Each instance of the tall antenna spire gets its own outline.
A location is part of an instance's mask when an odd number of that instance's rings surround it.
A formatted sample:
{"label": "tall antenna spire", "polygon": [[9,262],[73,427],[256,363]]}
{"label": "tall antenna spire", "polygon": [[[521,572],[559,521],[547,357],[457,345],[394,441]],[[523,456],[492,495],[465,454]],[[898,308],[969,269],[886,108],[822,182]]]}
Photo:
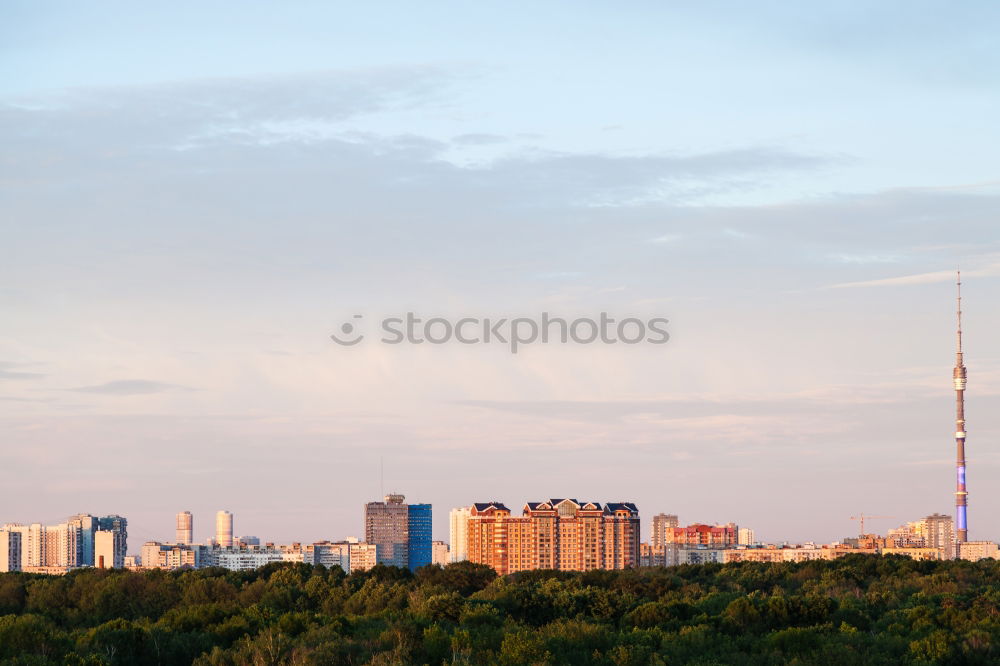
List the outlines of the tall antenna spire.
{"label": "tall antenna spire", "polygon": [[960,269],[957,273],[957,280],[956,284],[957,288],[957,350],[959,365],[962,365],[962,323],[961,319],[962,315],[961,276]]}
{"label": "tall antenna spire", "polygon": [[956,471],[957,475],[956,495],[956,541],[960,544],[967,541],[967,501],[965,447],[966,433],[964,407],[964,394],[967,383],[967,375],[963,354],[961,317],[962,313],[961,300],[961,273],[957,271],[957,335],[956,364],[953,371],[953,381],[956,394],[956,430],[955,434],[957,453]]}

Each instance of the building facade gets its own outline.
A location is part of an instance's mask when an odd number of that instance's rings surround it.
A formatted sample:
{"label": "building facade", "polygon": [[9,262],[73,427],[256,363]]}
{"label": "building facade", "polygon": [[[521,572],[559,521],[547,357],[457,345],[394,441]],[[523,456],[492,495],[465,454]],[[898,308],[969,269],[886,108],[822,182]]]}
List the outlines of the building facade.
{"label": "building facade", "polygon": [[442,541],[432,541],[432,563],[443,567],[450,563],[450,551],[449,544]]}
{"label": "building facade", "polygon": [[64,572],[69,569],[81,566],[85,553],[82,546],[83,532],[79,524],[71,519],[67,523],[47,526],[36,523],[29,525],[14,523],[4,525],[3,531],[19,534],[19,557],[21,569],[27,571]]}
{"label": "building facade", "polygon": [[668,527],[663,530],[664,544],[675,544],[685,546],[725,547],[738,544],[738,528],[733,522],[726,525],[691,524],[685,527]]}
{"label": "building facade", "polygon": [[193,541],[193,514],[189,511],[182,511],[177,514],[176,519],[176,529],[175,540],[176,544],[181,545],[191,544]]}
{"label": "building facade", "polygon": [[1000,548],[997,543],[989,541],[968,541],[957,544],[957,557],[964,560],[977,561],[984,559],[1000,559]]}
{"label": "building facade", "polygon": [[650,546],[663,546],[667,543],[666,530],[679,527],[679,520],[677,515],[660,513],[653,516],[652,523],[652,532]]}
{"label": "building facade", "polygon": [[126,537],[125,532],[117,530],[99,530],[95,535],[95,567],[100,568],[112,568],[119,569],[124,567],[126,546]]}
{"label": "building facade", "polygon": [[[108,558],[107,562],[114,562],[114,565],[106,564],[115,568],[120,568],[124,566],[124,559],[127,553],[127,519],[118,515],[110,515],[98,518],[98,531],[113,532],[116,536],[112,538],[115,550],[112,558]],[[97,537],[95,532],[95,548],[94,565],[97,566]]]}
{"label": "building facade", "polygon": [[943,553],[943,549],[935,547],[904,547],[900,548],[892,547],[885,547],[880,550],[882,555],[902,555],[917,560],[938,560],[945,559]]}
{"label": "building facade", "polygon": [[351,544],[347,542],[334,542],[325,541],[303,546],[303,562],[315,565],[321,564],[327,567],[339,566],[345,572],[351,571],[350,562],[350,550]]}
{"label": "building facade", "polygon": [[463,561],[468,559],[468,525],[471,511],[471,507],[461,507],[452,509],[449,514],[450,561],[453,562]]}
{"label": "building facade", "polygon": [[377,548],[375,544],[360,542],[355,542],[350,544],[350,572],[366,571],[372,568],[378,563],[377,554]]}
{"label": "building facade", "polygon": [[78,514],[68,518],[67,523],[75,528],[79,528],[79,545],[77,558],[80,566],[93,566],[95,549],[94,536],[99,527],[99,521],[97,517],[89,514]]}
{"label": "building facade", "polygon": [[391,494],[386,495],[383,502],[370,502],[365,505],[365,542],[376,545],[377,563],[404,568],[409,566],[408,548],[409,512],[403,495]]}
{"label": "building facade", "polygon": [[935,513],[924,518],[921,522],[921,530],[925,547],[930,548],[936,548],[941,550],[943,559],[953,559],[955,555],[955,543],[956,539],[953,520],[951,516]]}
{"label": "building facade", "polygon": [[622,569],[639,565],[639,517],[637,508],[630,502],[601,504],[570,499],[553,499],[546,502],[529,502],[523,507],[521,516],[512,516],[510,510],[501,502],[478,503],[471,506],[469,518],[467,548],[469,561],[490,565],[501,575],[533,569],[551,569],[567,571],[585,571],[593,569]]}
{"label": "building facade", "polygon": [[5,529],[0,530],[0,572],[6,572],[19,571],[22,569],[21,560],[21,543],[22,533],[18,531],[13,531]]}
{"label": "building facade", "polygon": [[432,541],[432,506],[428,504],[408,504],[407,508],[408,516],[407,539],[407,566],[411,571],[415,571],[419,568],[431,564],[433,556]]}
{"label": "building facade", "polygon": [[234,524],[234,515],[230,511],[224,510],[219,510],[216,516],[216,532],[215,541],[221,548],[228,548],[233,546]]}
{"label": "building facade", "polygon": [[431,563],[433,554],[432,549],[432,506],[428,504],[406,504],[404,495],[399,494],[389,494],[384,497],[384,501],[367,503],[364,510],[365,542],[376,547],[377,563],[415,570]]}
{"label": "building facade", "polygon": [[202,566],[201,553],[205,547],[184,543],[166,544],[158,542],[146,542],[141,549],[141,564],[143,568],[174,569],[185,567],[197,568]]}
{"label": "building facade", "polygon": [[[863,553],[867,551],[849,547],[835,547],[808,545],[799,546],[763,547],[725,549],[722,562],[768,562],[772,563],[787,562],[802,562],[816,560],[831,560],[850,554]],[[868,553],[875,553],[869,549]]]}

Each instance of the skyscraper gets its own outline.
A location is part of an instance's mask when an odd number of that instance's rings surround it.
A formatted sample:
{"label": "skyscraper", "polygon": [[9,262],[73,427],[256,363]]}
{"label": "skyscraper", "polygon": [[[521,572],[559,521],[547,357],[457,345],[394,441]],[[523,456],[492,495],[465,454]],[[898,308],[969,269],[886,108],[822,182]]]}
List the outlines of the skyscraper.
{"label": "skyscraper", "polygon": [[660,513],[655,515],[652,520],[652,526],[651,545],[655,547],[662,547],[667,543],[666,530],[671,528],[675,528],[679,526],[679,520],[677,515]]}
{"label": "skyscraper", "polygon": [[468,524],[471,513],[471,507],[462,507],[452,509],[449,514],[450,562],[463,561],[468,559]]}
{"label": "skyscraper", "polygon": [[379,564],[404,568],[409,566],[408,544],[409,538],[409,512],[403,495],[391,494],[385,496],[383,502],[370,502],[365,505],[365,542],[376,545],[376,559]]}
{"label": "skyscraper", "polygon": [[89,514],[77,514],[68,518],[67,523],[80,529],[80,537],[78,545],[78,562],[80,566],[93,566],[95,548],[94,535],[98,529],[99,523],[98,519],[94,516]]}
{"label": "skyscraper", "polygon": [[216,540],[219,546],[227,548],[233,546],[234,524],[234,516],[231,512],[224,510],[217,511],[216,522]]}
{"label": "skyscraper", "polygon": [[428,504],[409,504],[407,508],[408,514],[408,541],[407,546],[408,566],[411,571],[415,571],[421,567],[431,564],[433,556],[432,543],[432,506]]}
{"label": "skyscraper", "polygon": [[[127,519],[121,516],[115,515],[106,516],[98,518],[98,532],[113,532],[116,536],[112,538],[111,544],[114,549],[113,556],[111,559],[114,563],[106,562],[105,566],[112,566],[116,568],[120,568],[124,566],[124,560],[127,549]],[[98,566],[97,557],[97,533],[94,534],[95,544],[94,566]],[[102,542],[106,545],[109,542],[106,540]]]}
{"label": "skyscraper", "polygon": [[175,543],[184,545],[191,544],[193,536],[193,514],[189,511],[182,511],[176,515],[176,532]]}
{"label": "skyscraper", "polygon": [[967,500],[965,450],[965,442],[966,436],[964,406],[964,392],[966,388],[966,369],[963,356],[961,317],[962,313],[961,304],[961,281],[959,272],[957,278],[957,347],[956,362],[953,372],[953,381],[956,394],[956,430],[955,434],[957,453],[956,473],[957,477],[956,490],[956,516],[955,520],[956,532],[956,542],[962,543],[967,541]]}

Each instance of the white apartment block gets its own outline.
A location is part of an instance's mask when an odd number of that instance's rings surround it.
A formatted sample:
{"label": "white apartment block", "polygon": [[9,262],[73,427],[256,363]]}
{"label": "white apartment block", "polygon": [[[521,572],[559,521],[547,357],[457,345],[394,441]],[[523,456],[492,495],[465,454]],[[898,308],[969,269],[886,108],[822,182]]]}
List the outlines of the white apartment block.
{"label": "white apartment block", "polygon": [[0,530],[0,572],[21,571],[21,542],[22,534],[17,531],[4,530]]}
{"label": "white apartment block", "polygon": [[471,514],[471,507],[462,507],[452,509],[449,514],[450,532],[450,561],[453,562],[463,561],[468,559],[468,526]]}
{"label": "white apartment block", "polygon": [[95,553],[95,568],[113,568],[117,569],[124,568],[124,534],[117,531],[98,531],[94,533]]}

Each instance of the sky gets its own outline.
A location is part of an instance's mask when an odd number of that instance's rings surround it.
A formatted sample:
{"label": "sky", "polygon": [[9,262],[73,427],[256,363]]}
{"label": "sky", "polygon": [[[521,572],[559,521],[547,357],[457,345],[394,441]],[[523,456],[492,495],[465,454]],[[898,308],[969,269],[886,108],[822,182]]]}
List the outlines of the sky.
{"label": "sky", "polygon": [[[281,542],[363,536],[362,505],[391,490],[434,506],[434,537],[447,540],[447,511],[477,501],[502,500],[512,507],[551,497],[637,502],[647,534],[654,513],[678,513],[682,523],[736,521],[767,541],[831,541],[856,533],[858,513],[892,516],[869,523],[879,531],[936,512],[953,512],[955,269],[962,267],[966,344],[970,539],[1000,539],[999,412],[1000,176],[996,166],[1000,8],[992,2],[690,3],[240,3],[11,2],[0,9],[0,424],[4,442],[0,521],[58,523],[74,512],[119,513],[129,518],[130,552],[149,539],[171,540],[176,511],[193,511],[196,539],[210,537],[217,509],[234,511],[236,533]],[[512,353],[501,345],[384,345],[375,338],[374,322],[410,312],[426,317],[662,317],[670,320],[667,345],[533,344]],[[364,322],[364,343],[344,348],[329,338],[347,322]]]}

